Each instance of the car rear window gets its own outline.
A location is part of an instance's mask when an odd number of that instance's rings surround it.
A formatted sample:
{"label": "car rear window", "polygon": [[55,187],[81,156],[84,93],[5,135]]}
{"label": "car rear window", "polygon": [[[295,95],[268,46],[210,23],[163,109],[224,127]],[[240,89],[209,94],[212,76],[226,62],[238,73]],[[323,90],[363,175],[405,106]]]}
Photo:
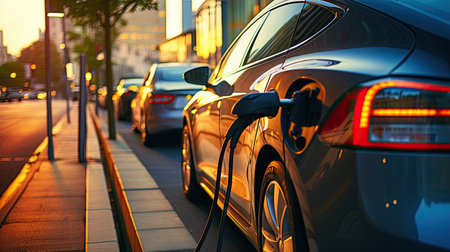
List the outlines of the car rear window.
{"label": "car rear window", "polygon": [[123,83],[124,87],[126,87],[130,85],[140,85],[143,81],[143,79],[141,78],[135,78],[131,79],[125,79],[124,84]]}
{"label": "car rear window", "polygon": [[184,73],[185,72],[192,68],[191,66],[179,66],[175,67],[162,67],[158,69],[159,75],[159,79],[165,81],[183,81],[184,83],[184,80],[182,76]]}
{"label": "car rear window", "polygon": [[172,90],[185,90],[200,89],[203,87],[200,85],[190,84],[186,82],[182,76],[185,72],[199,66],[174,66],[166,67],[162,66],[164,67],[160,67],[156,70],[158,78],[154,85],[154,89],[161,89],[169,91]]}

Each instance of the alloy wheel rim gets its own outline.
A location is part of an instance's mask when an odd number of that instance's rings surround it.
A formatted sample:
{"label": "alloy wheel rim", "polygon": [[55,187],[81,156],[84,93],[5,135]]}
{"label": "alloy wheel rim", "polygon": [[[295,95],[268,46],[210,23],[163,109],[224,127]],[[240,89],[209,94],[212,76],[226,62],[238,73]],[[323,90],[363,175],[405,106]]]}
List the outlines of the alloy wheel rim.
{"label": "alloy wheel rim", "polygon": [[291,229],[291,226],[286,198],[280,186],[276,181],[272,181],[267,187],[265,191],[262,213],[261,226],[262,251],[293,251],[293,237]]}
{"label": "alloy wheel rim", "polygon": [[186,130],[183,130],[182,154],[182,159],[183,157],[182,164],[183,182],[184,190],[187,191],[189,187],[190,181],[191,166],[190,159],[190,147],[189,149],[190,144],[188,134]]}

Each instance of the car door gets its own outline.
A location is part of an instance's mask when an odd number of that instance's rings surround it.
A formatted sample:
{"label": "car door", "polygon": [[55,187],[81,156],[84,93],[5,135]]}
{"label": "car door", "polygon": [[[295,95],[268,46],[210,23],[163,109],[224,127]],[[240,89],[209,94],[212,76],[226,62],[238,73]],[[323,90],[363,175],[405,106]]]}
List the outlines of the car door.
{"label": "car door", "polygon": [[[255,92],[263,92],[271,74],[279,69],[283,63],[288,50],[291,44],[292,37],[296,26],[298,17],[304,5],[302,2],[296,2],[274,7],[267,14],[260,18],[261,22],[261,27],[257,32],[255,37],[249,47],[241,62],[241,67],[228,73],[225,71],[228,66],[224,66],[225,70],[216,82],[220,82],[224,80],[234,86],[234,93],[230,96],[222,98],[220,109],[220,135],[222,142],[229,128],[236,118],[232,113],[232,109],[236,102],[245,94]],[[239,222],[243,226],[249,227],[252,222],[253,182],[254,178],[249,161],[252,153],[256,130],[256,123],[252,123],[243,133],[235,150],[232,187],[230,206],[232,217]],[[225,188],[228,181],[228,152],[225,156],[221,185]]]}
{"label": "car door", "polygon": [[[208,88],[200,91],[195,95],[196,103],[195,107],[191,110],[192,138],[194,149],[195,149],[194,156],[200,179],[199,183],[204,183],[212,196],[217,172],[217,164],[221,147],[220,131],[219,111],[224,98],[215,93],[212,88]],[[230,47],[224,55],[218,65],[213,72],[209,82],[214,85],[218,85],[222,79],[224,72],[227,73],[238,68],[255,33],[259,27],[263,19],[258,19],[258,21],[251,24]]]}

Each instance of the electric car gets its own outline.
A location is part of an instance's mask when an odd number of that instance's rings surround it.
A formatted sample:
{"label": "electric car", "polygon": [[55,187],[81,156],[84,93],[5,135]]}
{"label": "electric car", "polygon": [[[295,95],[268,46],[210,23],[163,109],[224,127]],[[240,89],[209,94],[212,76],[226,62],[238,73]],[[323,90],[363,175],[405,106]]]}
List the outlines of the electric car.
{"label": "electric car", "polygon": [[131,111],[132,129],[136,132],[140,132],[142,137],[142,142],[147,146],[152,144],[151,138],[156,134],[166,132],[181,132],[182,126],[182,110],[189,100],[201,87],[186,82],[183,78],[183,73],[193,68],[207,65],[196,63],[155,63],[149,69],[140,86],[137,94],[131,101]]}
{"label": "electric car", "polygon": [[259,251],[450,251],[450,22],[449,3],[445,1],[407,0],[322,0],[301,1],[275,0],[253,19],[230,46],[210,76],[207,68],[198,68],[185,73],[185,78],[192,83],[204,84],[203,90],[195,94],[183,110],[182,161],[182,181],[185,195],[192,200],[204,189],[212,198],[215,187],[219,154],[229,127],[238,117],[232,113],[236,103],[247,94],[275,91],[281,99],[291,100],[296,106],[279,108],[276,116],[258,118],[245,129],[239,139],[234,153],[232,177],[228,177],[229,149],[225,152],[218,206],[222,208],[228,180],[232,180],[231,195],[227,214]]}
{"label": "electric car", "polygon": [[114,103],[117,110],[117,115],[119,120],[131,120],[131,100],[135,97],[138,90],[138,86],[142,84],[143,78],[122,78],[116,88],[116,91],[112,98]]}

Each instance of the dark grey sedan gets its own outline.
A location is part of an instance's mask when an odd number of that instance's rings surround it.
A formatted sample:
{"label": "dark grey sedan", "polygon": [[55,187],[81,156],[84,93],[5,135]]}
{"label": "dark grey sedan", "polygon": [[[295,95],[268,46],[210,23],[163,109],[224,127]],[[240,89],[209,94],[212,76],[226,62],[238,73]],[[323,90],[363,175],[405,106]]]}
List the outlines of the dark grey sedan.
{"label": "dark grey sedan", "polygon": [[[194,96],[184,110],[182,165],[184,192],[190,198],[195,198],[199,190],[204,190],[212,197],[217,184],[218,160],[229,129],[237,118],[235,109],[243,97],[251,105],[249,98],[277,95],[296,105],[279,108],[279,99],[271,100],[279,114],[258,119],[245,128],[235,147],[233,176],[221,170],[219,206],[224,206],[225,189],[232,189],[227,214],[259,251],[450,251],[450,18],[448,1],[406,0],[315,0],[311,1],[275,0],[255,17],[230,46],[208,80],[205,76],[209,69],[196,69],[184,74],[189,81],[205,84],[205,88]],[[234,88],[224,93],[218,92],[226,81]],[[230,150],[225,151],[224,168],[228,167]],[[263,109],[269,102],[245,109]]]}
{"label": "dark grey sedan", "polygon": [[174,131],[181,131],[182,127],[182,110],[192,96],[202,88],[200,86],[187,83],[183,78],[183,73],[193,68],[206,65],[202,64],[188,63],[161,63],[157,64],[153,64],[146,75],[142,84],[139,89],[138,93],[131,103],[132,113],[132,128],[137,132],[141,132],[144,145],[150,145],[152,135],[163,132]]}

